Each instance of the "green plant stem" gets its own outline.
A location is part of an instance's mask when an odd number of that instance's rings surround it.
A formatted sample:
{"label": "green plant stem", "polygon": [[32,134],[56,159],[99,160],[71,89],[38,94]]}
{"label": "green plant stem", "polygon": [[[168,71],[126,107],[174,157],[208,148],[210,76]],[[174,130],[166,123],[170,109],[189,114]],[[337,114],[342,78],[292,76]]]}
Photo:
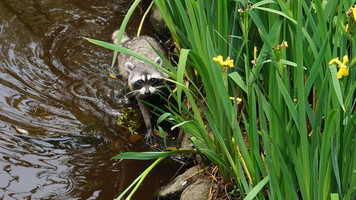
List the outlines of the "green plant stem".
{"label": "green plant stem", "polygon": [[142,18],[139,25],[137,33],[137,36],[140,36],[141,30],[144,22],[154,3],[153,1],[152,1],[142,17]]}
{"label": "green plant stem", "polygon": [[[125,30],[130,18],[134,11],[141,1],[142,0],[135,0],[132,4],[125,16],[119,29],[120,30],[118,34],[117,39],[116,45],[119,46],[120,46],[120,42],[124,34]],[[118,52],[114,50],[113,57],[111,64],[111,67],[113,67],[117,59]]]}
{"label": "green plant stem", "polygon": [[164,159],[166,158],[164,157],[160,157],[162,158],[159,158],[152,164],[143,172],[141,177],[134,188],[133,189],[126,199],[126,200],[130,200],[141,184],[145,179],[149,173],[150,171]]}

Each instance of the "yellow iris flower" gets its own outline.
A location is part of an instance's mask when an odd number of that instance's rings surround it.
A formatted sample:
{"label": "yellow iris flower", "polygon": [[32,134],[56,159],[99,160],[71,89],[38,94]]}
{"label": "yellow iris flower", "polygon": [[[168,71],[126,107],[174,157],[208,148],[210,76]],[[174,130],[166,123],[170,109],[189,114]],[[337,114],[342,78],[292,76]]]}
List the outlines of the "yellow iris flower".
{"label": "yellow iris flower", "polygon": [[338,78],[340,79],[344,76],[350,75],[349,74],[349,73],[346,66],[341,66],[337,74]]}
{"label": "yellow iris flower", "polygon": [[241,98],[229,97],[230,100],[232,100],[236,101],[237,105],[238,104],[242,102],[242,99]]}
{"label": "yellow iris flower", "polygon": [[342,63],[339,59],[339,57],[335,58],[331,60],[330,59],[329,65],[331,65],[335,63],[337,63],[339,68],[340,68],[338,72],[337,71],[337,76],[340,80],[343,76],[345,76],[349,75],[349,73],[347,69],[346,63],[349,62],[348,56],[346,54],[343,58],[343,62]]}
{"label": "yellow iris flower", "polygon": [[216,57],[211,58],[214,59],[212,60],[217,62],[222,66],[224,66],[223,56],[219,55]]}
{"label": "yellow iris flower", "polygon": [[287,49],[288,47],[288,45],[287,41],[283,41],[282,43]]}
{"label": "yellow iris flower", "polygon": [[258,51],[256,46],[254,46],[254,52],[253,57],[255,61],[257,58],[257,51]]}
{"label": "yellow iris flower", "polygon": [[230,57],[227,57],[225,61],[223,60],[223,56],[219,55],[217,57],[213,57],[212,59],[220,64],[221,67],[229,66],[230,67],[234,67],[234,60],[231,60]]}

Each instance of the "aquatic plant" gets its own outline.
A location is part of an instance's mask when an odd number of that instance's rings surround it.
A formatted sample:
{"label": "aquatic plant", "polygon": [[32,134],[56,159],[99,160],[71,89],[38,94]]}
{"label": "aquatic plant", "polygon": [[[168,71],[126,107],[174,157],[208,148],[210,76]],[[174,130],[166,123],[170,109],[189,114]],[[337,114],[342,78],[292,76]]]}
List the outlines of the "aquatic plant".
{"label": "aquatic plant", "polygon": [[[177,86],[176,90],[172,91],[172,96],[177,102],[177,106],[170,106],[160,119],[169,118],[174,128],[182,128],[194,143],[196,150],[179,150],[171,152],[141,153],[123,153],[114,158],[119,159],[137,159],[158,158],[157,162],[173,153],[199,153],[205,156],[219,168],[219,172],[226,183],[232,182],[237,188],[236,193],[244,199],[356,199],[356,147],[355,143],[356,117],[356,74],[355,70],[356,56],[354,2],[349,0],[329,1],[235,0],[213,1],[178,0],[174,1],[154,0],[155,4],[161,12],[179,52],[179,61],[177,71],[165,60],[170,69],[168,73]],[[141,57],[120,47],[93,40],[89,40],[108,48]],[[349,55],[347,61],[332,60],[339,55]],[[183,96],[189,101],[189,107],[183,103]],[[239,103],[230,97],[243,99]],[[229,57],[228,62],[222,58]]]}

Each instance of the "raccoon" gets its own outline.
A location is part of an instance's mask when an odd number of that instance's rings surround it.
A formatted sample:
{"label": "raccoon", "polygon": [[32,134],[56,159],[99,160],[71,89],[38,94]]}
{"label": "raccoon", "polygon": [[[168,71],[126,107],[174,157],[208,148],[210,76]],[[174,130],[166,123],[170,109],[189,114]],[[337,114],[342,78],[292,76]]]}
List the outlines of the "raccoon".
{"label": "raccoon", "polygon": [[[165,87],[164,82],[164,78],[168,78],[168,75],[156,68],[132,56],[121,53],[118,56],[118,65],[119,73],[123,81],[126,83],[130,90],[127,94],[128,97],[138,99],[138,104],[140,109],[147,129],[147,133],[145,137],[145,141],[150,141],[154,135],[153,132],[153,128],[151,120],[151,111],[149,107],[139,100],[141,99],[157,105],[157,98],[159,97],[158,93],[161,93]],[[125,33],[121,41],[121,46],[139,54],[153,61],[158,65],[162,66],[162,59],[158,55],[154,49],[155,49],[163,55],[165,55],[163,48],[160,45],[154,38],[147,36],[141,36],[130,38]],[[112,38],[115,45],[116,43],[119,29],[113,33]]]}

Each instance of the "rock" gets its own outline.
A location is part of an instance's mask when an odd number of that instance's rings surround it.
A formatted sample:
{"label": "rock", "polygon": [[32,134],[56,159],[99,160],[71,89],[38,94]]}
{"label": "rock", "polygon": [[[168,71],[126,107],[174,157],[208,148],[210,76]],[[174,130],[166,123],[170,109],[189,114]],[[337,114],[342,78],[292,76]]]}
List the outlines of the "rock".
{"label": "rock", "polygon": [[168,30],[164,20],[161,13],[160,12],[156,6],[153,6],[151,12],[150,17],[150,21],[152,25],[152,26],[159,35],[163,35],[163,36],[168,34]]}
{"label": "rock", "polygon": [[161,200],[174,200],[179,199],[180,194],[190,185],[196,181],[198,177],[197,174],[199,170],[196,166],[193,167],[185,171],[184,173],[177,177],[170,183],[162,188],[158,195],[158,199]]}
{"label": "rock", "polygon": [[209,196],[210,185],[211,183],[210,179],[206,177],[199,177],[196,181],[185,189],[181,195],[180,200],[207,200]]}
{"label": "rock", "polygon": [[194,145],[192,141],[191,141],[187,135],[186,133],[183,137],[181,144],[181,148],[184,149],[194,149]]}

